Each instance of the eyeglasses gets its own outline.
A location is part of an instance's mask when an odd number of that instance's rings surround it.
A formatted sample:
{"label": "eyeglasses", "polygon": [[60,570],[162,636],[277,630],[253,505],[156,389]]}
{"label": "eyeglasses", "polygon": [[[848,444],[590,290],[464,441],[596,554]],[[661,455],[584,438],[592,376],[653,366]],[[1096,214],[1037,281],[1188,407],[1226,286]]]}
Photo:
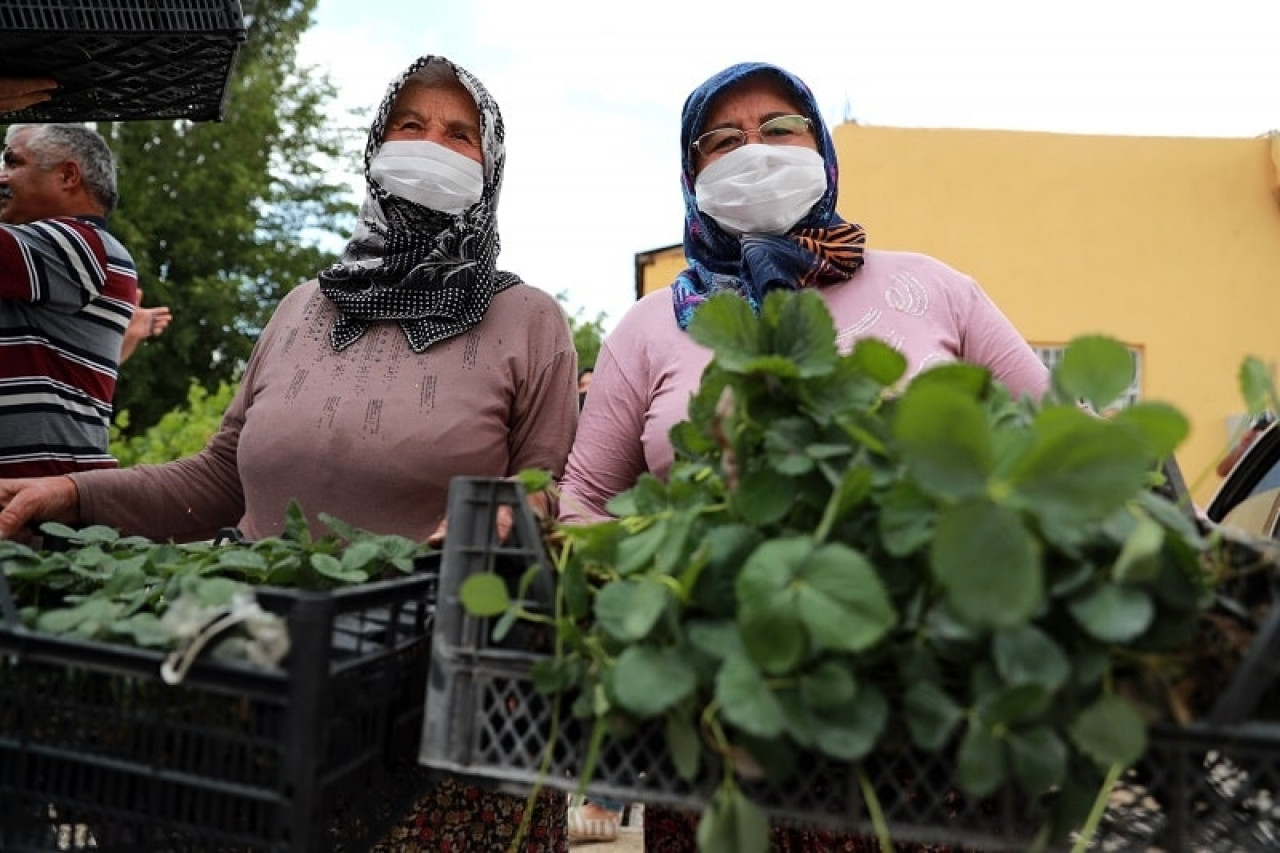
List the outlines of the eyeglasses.
{"label": "eyeglasses", "polygon": [[691,145],[702,156],[721,155],[737,149],[746,144],[750,135],[757,134],[762,142],[772,144],[794,144],[800,136],[810,132],[812,124],[808,118],[798,115],[782,115],[766,121],[755,131],[747,131],[735,128],[723,128],[710,131],[699,136]]}

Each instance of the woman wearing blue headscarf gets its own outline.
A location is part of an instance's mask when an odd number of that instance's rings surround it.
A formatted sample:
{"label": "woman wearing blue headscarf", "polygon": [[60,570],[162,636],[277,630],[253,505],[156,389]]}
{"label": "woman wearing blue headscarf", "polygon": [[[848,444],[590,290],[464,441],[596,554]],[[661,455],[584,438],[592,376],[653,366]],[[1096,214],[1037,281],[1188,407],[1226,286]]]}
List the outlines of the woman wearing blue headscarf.
{"label": "woman wearing blue headscarf", "polygon": [[[665,478],[674,462],[669,430],[688,416],[688,402],[713,354],[685,333],[692,315],[713,293],[735,292],[758,312],[768,291],[813,288],[823,299],[835,322],[838,347],[847,352],[859,338],[876,337],[889,343],[907,357],[909,376],[941,362],[964,361],[985,366],[1015,394],[1041,395],[1048,389],[1048,371],[1015,328],[973,279],[924,254],[866,249],[866,232],[837,213],[838,164],[833,140],[809,88],[792,73],[771,64],[752,62],[727,67],[696,88],[684,103],[681,130],[682,187],[685,207],[683,244],[687,265],[671,286],[642,298],[604,341],[561,486],[560,516],[568,522],[608,518],[607,501],[632,486],[644,472]],[[697,849],[692,829],[697,817],[650,806],[645,816],[646,853],[683,853]],[[876,851],[875,840],[814,831],[774,828],[772,849],[783,851]]]}
{"label": "woman wearing blue headscarf", "polygon": [[686,267],[671,286],[645,296],[631,308],[602,345],[562,484],[561,517],[573,521],[607,518],[607,500],[631,487],[643,472],[666,476],[674,459],[668,430],[687,417],[687,405],[712,354],[685,333],[691,316],[706,299],[717,292],[735,292],[757,310],[770,290],[812,288],[822,297],[836,324],[838,347],[847,352],[859,338],[876,337],[893,345],[907,358],[909,376],[941,362],[963,361],[985,366],[1016,395],[1040,396],[1048,388],[1048,371],[1008,319],[972,278],[933,258],[919,253],[866,249],[866,232],[837,213],[838,166],[834,142],[808,87],[790,72],[767,63],[736,64],[712,76],[690,94],[683,108],[681,138]]}

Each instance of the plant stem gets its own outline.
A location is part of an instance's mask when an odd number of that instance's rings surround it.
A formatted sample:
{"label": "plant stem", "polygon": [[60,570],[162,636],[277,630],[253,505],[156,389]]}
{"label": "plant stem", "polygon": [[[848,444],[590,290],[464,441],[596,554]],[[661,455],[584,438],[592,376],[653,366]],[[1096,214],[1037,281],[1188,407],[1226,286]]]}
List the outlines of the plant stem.
{"label": "plant stem", "polygon": [[1124,767],[1119,764],[1113,764],[1109,769],[1079,837],[1073,846],[1072,853],[1084,853],[1087,849],[1106,809],[1106,805],[1112,789]]}
{"label": "plant stem", "polygon": [[[552,762],[556,741],[553,733],[560,732],[561,708],[561,695],[557,694],[553,700],[551,725],[550,730],[553,734],[548,739],[542,754],[538,771],[538,778],[528,796],[520,823],[510,843],[506,853],[519,853],[532,820],[533,811]],[[554,618],[549,621],[556,625],[563,616],[563,602],[564,594],[562,584],[556,583],[554,605]],[[558,659],[562,657],[564,652],[562,639],[559,632],[555,632],[554,656]],[[562,551],[556,563],[557,574],[563,572],[563,561],[567,552],[567,548]],[[539,615],[520,609],[521,617],[534,621]],[[589,780],[588,775],[582,783],[582,791]]]}
{"label": "plant stem", "polygon": [[857,768],[859,783],[882,853],[893,853],[893,848],[888,827],[876,794],[863,766],[859,764]]}

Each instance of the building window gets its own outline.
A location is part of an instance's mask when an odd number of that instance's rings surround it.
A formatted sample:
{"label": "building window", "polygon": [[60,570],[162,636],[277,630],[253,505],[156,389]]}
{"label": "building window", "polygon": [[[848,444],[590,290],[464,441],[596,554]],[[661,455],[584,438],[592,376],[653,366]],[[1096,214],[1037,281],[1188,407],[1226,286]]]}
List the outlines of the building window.
{"label": "building window", "polygon": [[[1134,362],[1134,376],[1131,385],[1111,406],[1117,408],[1126,408],[1139,400],[1142,374],[1142,354],[1140,349],[1130,346],[1129,350]],[[1035,352],[1045,365],[1051,370],[1059,363],[1066,348],[1062,346],[1040,346],[1032,345]]]}

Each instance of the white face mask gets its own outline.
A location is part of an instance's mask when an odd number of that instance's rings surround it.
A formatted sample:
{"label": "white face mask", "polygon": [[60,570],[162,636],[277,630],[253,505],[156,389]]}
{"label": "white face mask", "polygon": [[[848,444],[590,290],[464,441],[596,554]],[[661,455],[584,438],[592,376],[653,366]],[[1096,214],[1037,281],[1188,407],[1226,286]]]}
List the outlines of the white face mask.
{"label": "white face mask", "polygon": [[803,146],[747,144],[721,157],[703,169],[694,183],[698,208],[712,218],[724,229],[735,235],[746,233],[784,234],[804,217],[825,192],[827,183],[824,161],[818,152]]}
{"label": "white face mask", "polygon": [[431,209],[451,214],[460,213],[480,200],[483,189],[483,170],[480,163],[436,143],[416,140],[394,140],[385,142],[371,161],[370,176],[389,193]]}

